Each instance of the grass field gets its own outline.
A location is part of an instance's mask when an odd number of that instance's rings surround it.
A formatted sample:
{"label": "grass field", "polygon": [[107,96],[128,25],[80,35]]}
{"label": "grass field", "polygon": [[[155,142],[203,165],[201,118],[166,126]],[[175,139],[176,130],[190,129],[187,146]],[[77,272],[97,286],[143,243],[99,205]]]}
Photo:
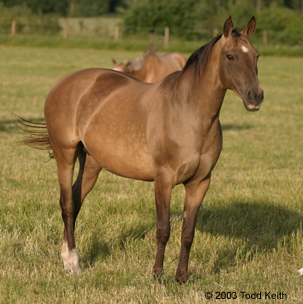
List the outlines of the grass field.
{"label": "grass field", "polygon": [[[224,146],[218,163],[213,172],[212,183],[198,216],[195,238],[191,253],[189,267],[189,281],[181,286],[174,280],[180,246],[184,192],[181,185],[174,189],[171,207],[171,235],[166,251],[164,276],[158,281],[154,280],[151,273],[156,251],[155,233],[156,222],[152,183],[146,183],[121,178],[102,171],[95,187],[85,201],[77,221],[76,234],[77,247],[81,257],[82,275],[69,276],[64,272],[60,257],[63,229],[59,204],[59,189],[57,181],[55,160],[48,161],[48,154],[17,144],[24,136],[14,123],[13,112],[32,120],[43,121],[44,99],[54,82],[66,73],[88,67],[112,67],[111,58],[118,60],[131,59],[143,53],[139,52],[44,48],[10,47],[0,46],[0,199],[0,303],[207,303],[253,303],[253,300],[242,299],[243,291],[252,294],[261,292],[262,303],[274,303],[278,300],[265,299],[265,292],[272,294],[282,292],[287,295],[286,303],[303,303],[303,276],[298,278],[298,269],[303,268],[303,176],[302,172],[303,130],[303,58],[271,57],[261,56],[259,63],[259,77],[261,85],[265,92],[265,100],[259,112],[250,114],[245,110],[241,100],[230,92],[226,96],[221,113]],[[215,300],[216,292],[235,292],[238,298],[227,300]],[[211,300],[206,300],[205,292],[212,292],[214,296]]]}

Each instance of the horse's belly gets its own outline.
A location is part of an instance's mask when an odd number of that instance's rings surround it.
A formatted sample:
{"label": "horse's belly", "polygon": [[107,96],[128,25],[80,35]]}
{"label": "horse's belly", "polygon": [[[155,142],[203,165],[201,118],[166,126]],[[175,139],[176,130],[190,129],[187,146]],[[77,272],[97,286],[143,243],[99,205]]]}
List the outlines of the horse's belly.
{"label": "horse's belly", "polygon": [[154,173],[151,156],[149,152],[145,137],[139,132],[134,134],[126,132],[124,134],[108,129],[104,127],[103,131],[100,129],[88,130],[83,139],[83,144],[88,152],[99,164],[103,168],[117,175],[134,179],[149,181],[154,180]]}
{"label": "horse's belly", "polygon": [[125,177],[139,180],[150,181],[154,181],[154,173],[151,160],[149,156],[139,152],[139,151],[134,152],[115,146],[108,148],[104,147],[100,149],[95,147],[91,148],[88,144],[88,150],[94,159],[98,162],[100,166],[108,171],[117,175]]}

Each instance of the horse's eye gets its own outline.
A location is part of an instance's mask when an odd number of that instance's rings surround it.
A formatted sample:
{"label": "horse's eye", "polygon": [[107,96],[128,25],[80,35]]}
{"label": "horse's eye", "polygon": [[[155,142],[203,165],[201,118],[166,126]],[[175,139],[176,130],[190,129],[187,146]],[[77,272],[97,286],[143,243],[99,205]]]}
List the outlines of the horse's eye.
{"label": "horse's eye", "polygon": [[229,54],[226,56],[228,60],[233,60],[235,58],[231,55]]}

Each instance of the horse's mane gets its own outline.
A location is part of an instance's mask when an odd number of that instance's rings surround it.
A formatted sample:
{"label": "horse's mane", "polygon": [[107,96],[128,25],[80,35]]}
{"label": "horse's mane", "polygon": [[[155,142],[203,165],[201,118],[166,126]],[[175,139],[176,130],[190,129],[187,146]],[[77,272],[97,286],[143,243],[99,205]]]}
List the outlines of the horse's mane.
{"label": "horse's mane", "polygon": [[144,51],[144,55],[148,53],[155,53],[155,55],[160,48],[160,46],[156,47],[154,45],[154,38],[146,48]]}
{"label": "horse's mane", "polygon": [[219,35],[214,38],[208,43],[197,50],[189,57],[186,64],[183,69],[183,71],[185,71],[193,64],[201,71],[203,72],[209,59],[211,51],[216,42],[220,39],[222,35]]}
{"label": "horse's mane", "polygon": [[[194,63],[196,67],[199,71],[203,72],[204,71],[209,59],[211,51],[213,47],[216,43],[222,36],[222,34],[221,34],[212,39],[209,43],[203,46],[199,49],[194,52],[188,59],[186,64],[183,69],[183,71],[185,71]],[[238,29],[235,29],[231,32],[237,36],[241,35]]]}

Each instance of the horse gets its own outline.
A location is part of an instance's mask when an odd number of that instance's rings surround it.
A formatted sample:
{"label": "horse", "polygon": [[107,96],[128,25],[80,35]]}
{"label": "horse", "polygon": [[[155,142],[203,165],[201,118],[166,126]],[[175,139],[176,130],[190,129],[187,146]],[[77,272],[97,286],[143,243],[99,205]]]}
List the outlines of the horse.
{"label": "horse", "polygon": [[168,52],[158,55],[152,48],[148,47],[144,54],[142,56],[130,61],[128,60],[119,63],[118,64],[114,58],[112,59],[114,66],[114,70],[123,72],[133,76],[141,81],[149,83],[153,83],[161,80],[170,74],[176,71],[180,71],[185,65],[187,60],[186,60],[185,56],[180,53],[176,52]]}
{"label": "horse", "polygon": [[[264,98],[264,94],[259,84],[257,65],[259,53],[253,46],[248,38],[255,32],[256,22],[253,16],[242,31],[234,29],[231,16],[224,23],[223,32],[191,55],[182,71],[176,71],[157,83],[144,83],[126,74],[108,69],[91,68],[70,73],[56,82],[47,96],[44,109],[45,123],[35,124],[19,118],[19,122],[28,127],[34,136],[23,139],[30,147],[50,150],[57,163],[57,172],[60,189],[60,203],[64,225],[64,234],[61,255],[65,270],[75,274],[81,272],[74,234],[76,219],[84,199],[93,187],[102,168],[114,174],[128,178],[146,181],[154,181],[154,189],[157,221],[156,228],[157,249],[153,275],[158,278],[162,274],[165,248],[170,236],[170,204],[172,189],[179,184],[183,184],[185,188],[185,197],[180,255],[176,275],[177,282],[186,282],[188,278],[188,264],[190,252],[193,241],[197,214],[210,184],[212,170],[216,164],[222,149],[222,131],[219,119],[220,110],[226,91],[231,90],[243,100],[244,107],[249,111],[258,111]],[[74,165],[79,159],[79,172],[73,185]]]}

